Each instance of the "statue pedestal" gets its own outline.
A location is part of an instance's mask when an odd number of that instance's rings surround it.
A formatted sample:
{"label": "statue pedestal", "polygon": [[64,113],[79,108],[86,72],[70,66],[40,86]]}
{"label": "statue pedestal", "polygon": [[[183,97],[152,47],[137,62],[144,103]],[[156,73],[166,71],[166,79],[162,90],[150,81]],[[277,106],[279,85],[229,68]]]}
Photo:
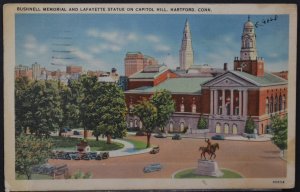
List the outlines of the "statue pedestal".
{"label": "statue pedestal", "polygon": [[196,170],[195,169],[195,174],[199,175],[210,176],[219,177],[223,176],[223,172],[221,172],[216,161],[208,160],[203,160],[199,159],[198,162],[198,166]]}

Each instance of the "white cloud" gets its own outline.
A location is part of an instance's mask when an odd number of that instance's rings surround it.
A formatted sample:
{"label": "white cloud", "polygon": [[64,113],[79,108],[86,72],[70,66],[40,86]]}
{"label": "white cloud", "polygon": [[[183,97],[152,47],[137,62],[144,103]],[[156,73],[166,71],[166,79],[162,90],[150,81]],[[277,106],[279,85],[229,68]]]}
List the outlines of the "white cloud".
{"label": "white cloud", "polygon": [[160,51],[167,52],[171,50],[171,48],[169,46],[160,44],[156,44],[158,45],[155,45],[154,50],[156,51]]}
{"label": "white cloud", "polygon": [[174,69],[179,66],[179,61],[178,56],[166,55],[168,56],[159,59],[161,62],[162,63],[166,64],[169,68]]}
{"label": "white cloud", "polygon": [[104,51],[108,51],[117,52],[121,50],[123,48],[119,45],[109,44],[100,44],[102,45],[94,46],[90,47],[89,50],[93,53],[102,53]]}
{"label": "white cloud", "polygon": [[148,35],[144,38],[150,42],[157,43],[161,40],[160,39],[158,36],[152,35]]}
{"label": "white cloud", "polygon": [[43,54],[45,54],[48,50],[48,46],[37,41],[36,37],[32,35],[27,35],[25,38],[25,44],[24,42],[23,46],[25,49],[25,53],[28,57],[32,57],[37,56]]}

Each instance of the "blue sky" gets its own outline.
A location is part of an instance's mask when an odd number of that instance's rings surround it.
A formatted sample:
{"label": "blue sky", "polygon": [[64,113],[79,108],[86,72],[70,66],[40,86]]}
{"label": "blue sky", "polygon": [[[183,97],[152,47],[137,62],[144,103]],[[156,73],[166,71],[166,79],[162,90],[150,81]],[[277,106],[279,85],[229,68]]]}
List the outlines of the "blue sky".
{"label": "blue sky", "polygon": [[[228,62],[230,70],[232,69],[234,57],[239,56],[243,26],[247,19],[247,15],[133,15],[119,14],[119,15],[107,14],[16,14],[16,64],[20,64],[31,66],[32,63],[37,62],[51,70],[65,70],[65,67],[52,65],[50,63],[71,64],[79,65],[88,70],[100,70],[109,71],[113,67],[117,68],[119,74],[124,74],[124,58],[127,52],[132,51],[140,51],[144,54],[154,57],[161,63],[165,63],[171,68],[176,68],[179,64],[179,53],[185,20],[189,20],[192,36],[195,64],[208,64],[215,67],[222,67],[224,62]],[[288,15],[278,15],[277,20],[256,28],[257,46],[259,56],[265,58],[265,68],[269,71],[274,71],[287,70],[288,58],[288,49],[289,19]],[[251,21],[255,23],[274,16],[275,15],[251,15]],[[68,50],[72,52],[56,52]]]}

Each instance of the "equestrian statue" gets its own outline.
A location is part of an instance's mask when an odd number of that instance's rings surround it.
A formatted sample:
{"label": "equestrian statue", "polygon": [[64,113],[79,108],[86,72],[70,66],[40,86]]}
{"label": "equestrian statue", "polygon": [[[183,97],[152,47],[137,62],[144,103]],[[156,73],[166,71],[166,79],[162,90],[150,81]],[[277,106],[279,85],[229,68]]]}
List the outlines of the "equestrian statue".
{"label": "equestrian statue", "polygon": [[216,158],[216,154],[215,153],[218,148],[219,150],[219,144],[217,143],[211,144],[210,140],[209,139],[205,139],[205,141],[207,144],[207,146],[205,147],[201,147],[200,146],[199,151],[203,151],[201,153],[201,160],[203,156],[206,160],[206,158],[205,154],[208,153],[210,155],[210,159],[212,159],[213,156],[214,160]]}

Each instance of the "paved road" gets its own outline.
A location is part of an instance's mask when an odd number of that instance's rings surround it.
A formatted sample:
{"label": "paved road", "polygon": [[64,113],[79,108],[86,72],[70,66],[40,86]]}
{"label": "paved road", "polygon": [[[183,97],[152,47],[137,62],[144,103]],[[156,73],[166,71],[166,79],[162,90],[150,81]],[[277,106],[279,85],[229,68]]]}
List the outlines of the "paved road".
{"label": "paved road", "polygon": [[[135,155],[118,157],[99,161],[94,160],[86,161],[82,160],[78,161],[58,160],[49,160],[49,163],[58,164],[67,163],[71,174],[76,171],[80,170],[93,173],[93,178],[171,178],[173,173],[179,170],[197,166],[197,161],[201,155],[198,150],[199,146],[205,146],[206,144],[203,139],[184,138],[178,141],[172,140],[169,138],[162,139],[151,137],[151,144],[160,146],[160,152],[154,155],[147,153]],[[286,162],[280,158],[280,152],[276,146],[270,141],[253,142],[237,141],[226,141],[217,141],[220,146],[220,150],[216,152],[217,156],[216,160],[218,163],[220,168],[227,168],[240,173],[245,177],[250,178],[286,177]],[[143,174],[143,167],[151,163],[161,163],[163,167],[162,171]],[[146,141],[146,137],[127,136],[131,139],[141,140]]]}

